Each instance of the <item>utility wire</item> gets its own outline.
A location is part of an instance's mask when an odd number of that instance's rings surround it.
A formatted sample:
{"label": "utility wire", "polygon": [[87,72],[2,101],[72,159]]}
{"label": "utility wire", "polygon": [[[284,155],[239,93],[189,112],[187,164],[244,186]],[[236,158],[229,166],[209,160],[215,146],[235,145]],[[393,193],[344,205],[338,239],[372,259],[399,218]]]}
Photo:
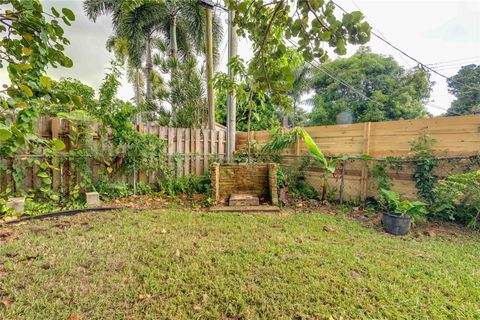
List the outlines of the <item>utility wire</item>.
{"label": "utility wire", "polygon": [[[388,38],[381,32],[379,28],[373,25],[373,23],[372,19],[371,19],[364,14],[365,18],[369,20],[372,24],[372,28],[373,26],[378,32],[378,33],[386,39]],[[411,67],[411,65],[408,61],[403,55],[399,55],[402,60],[409,66],[407,67]],[[356,0],[351,0],[355,7],[361,12],[362,12],[362,10],[359,6],[355,1]]]}
{"label": "utility wire", "polygon": [[475,56],[471,57],[459,59],[456,59],[452,60],[442,61],[434,63],[428,64],[428,65],[432,66],[437,65],[450,64],[455,62],[460,63],[462,63],[459,61],[472,60],[476,60],[480,59],[480,56]]}
{"label": "utility wire", "polygon": [[[456,80],[441,73],[424,63],[413,57],[387,40],[382,37],[373,31],[371,31],[371,34],[388,45],[404,55],[405,56],[412,60],[416,62],[424,68],[429,70],[434,73],[448,80],[473,89],[480,89],[480,86],[473,87],[468,85],[464,83],[459,82]],[[332,3],[345,13],[348,13],[345,9],[336,3],[332,1]]]}

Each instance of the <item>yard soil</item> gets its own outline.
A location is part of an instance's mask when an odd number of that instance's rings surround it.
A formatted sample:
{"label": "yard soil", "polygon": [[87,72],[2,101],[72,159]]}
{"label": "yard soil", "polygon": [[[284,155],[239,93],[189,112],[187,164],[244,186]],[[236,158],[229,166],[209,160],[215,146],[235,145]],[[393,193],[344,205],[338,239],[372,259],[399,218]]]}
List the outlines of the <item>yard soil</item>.
{"label": "yard soil", "polygon": [[[101,207],[110,208],[141,210],[172,209],[194,211],[209,211],[202,205],[207,197],[205,194],[196,194],[192,195],[182,194],[176,197],[168,196],[163,193],[158,194],[140,195],[134,195],[116,199],[102,201]],[[289,206],[282,209],[283,214],[298,213],[314,213],[320,211],[331,216],[341,215],[351,219],[357,220],[363,223],[371,226],[381,231],[383,230],[381,221],[382,217],[382,213],[376,213],[362,206],[345,207],[343,208],[327,201],[321,201],[309,199],[298,199]],[[424,221],[413,226],[411,232],[404,237],[413,237],[417,238],[421,237],[454,236],[467,235],[473,231],[465,227],[454,223],[443,221]],[[12,231],[15,226],[22,225],[28,222],[20,222],[12,226],[2,228],[0,225],[0,240],[9,238],[13,235]]]}

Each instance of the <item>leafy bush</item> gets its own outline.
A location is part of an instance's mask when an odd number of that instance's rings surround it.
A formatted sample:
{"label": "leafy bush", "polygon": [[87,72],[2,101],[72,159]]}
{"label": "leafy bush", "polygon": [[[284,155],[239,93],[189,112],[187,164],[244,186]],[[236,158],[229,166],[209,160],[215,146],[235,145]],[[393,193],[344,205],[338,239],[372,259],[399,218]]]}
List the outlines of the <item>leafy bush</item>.
{"label": "leafy bush", "polygon": [[208,174],[203,177],[198,177],[194,175],[189,175],[177,178],[168,178],[160,184],[160,190],[164,190],[167,195],[171,196],[175,196],[181,194],[186,194],[190,195],[198,193],[208,193],[210,190],[210,178]]}
{"label": "leafy bush", "polygon": [[381,189],[381,198],[380,202],[386,210],[387,210],[391,213],[403,216],[411,216],[414,220],[419,221],[423,220],[427,213],[426,204],[422,202],[418,201],[414,201],[402,200],[401,199],[399,194],[391,190]]}
{"label": "leafy bush", "polygon": [[434,198],[434,215],[441,218],[459,222],[476,228],[479,226],[480,212],[480,170],[467,173],[454,175],[442,180],[441,179],[433,190]]}
{"label": "leafy bush", "polygon": [[133,188],[126,183],[120,182],[109,183],[104,182],[100,182],[95,185],[96,190],[100,195],[103,200],[107,200],[111,199],[124,197],[129,196],[133,194]]}
{"label": "leafy bush", "polygon": [[147,194],[152,193],[153,189],[152,186],[143,182],[138,182],[136,186],[136,190],[138,195],[143,195]]}

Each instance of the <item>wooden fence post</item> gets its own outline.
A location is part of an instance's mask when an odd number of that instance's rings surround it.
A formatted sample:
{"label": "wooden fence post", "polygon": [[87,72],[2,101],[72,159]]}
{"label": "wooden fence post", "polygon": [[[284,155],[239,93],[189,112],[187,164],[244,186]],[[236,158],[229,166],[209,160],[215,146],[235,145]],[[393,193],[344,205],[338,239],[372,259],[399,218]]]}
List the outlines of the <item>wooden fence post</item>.
{"label": "wooden fence post", "polygon": [[201,129],[195,129],[195,172],[197,176],[200,176],[202,172],[200,164],[200,156],[202,148],[201,143]]}
{"label": "wooden fence post", "polygon": [[[53,190],[58,190],[60,185],[60,170],[59,166],[60,162],[58,158],[53,158],[53,166],[59,170],[53,170],[52,181]],[[52,118],[51,121],[51,138],[54,139],[58,139],[59,137],[60,125],[60,119],[58,118]],[[33,176],[33,171],[32,174]]]}
{"label": "wooden fence post", "polygon": [[[367,196],[368,178],[368,162],[365,160],[362,167],[360,185],[361,183],[361,191],[360,196],[362,201],[365,201]],[[368,122],[364,124],[363,147],[363,154],[369,154],[370,152],[370,140],[371,126],[371,122]]]}
{"label": "wooden fence post", "polygon": [[184,146],[183,150],[184,154],[184,175],[186,176],[190,174],[191,174],[190,167],[190,145],[191,133],[191,129],[187,128],[186,130],[185,128],[184,142]]}

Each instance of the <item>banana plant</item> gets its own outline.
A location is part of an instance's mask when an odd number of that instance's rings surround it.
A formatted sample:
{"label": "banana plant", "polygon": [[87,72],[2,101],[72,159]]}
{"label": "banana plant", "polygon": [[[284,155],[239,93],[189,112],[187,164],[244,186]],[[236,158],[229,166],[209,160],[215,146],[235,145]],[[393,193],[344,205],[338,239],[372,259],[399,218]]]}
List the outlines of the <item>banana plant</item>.
{"label": "banana plant", "polygon": [[301,129],[301,133],[304,140],[312,156],[315,161],[323,170],[323,177],[322,196],[321,201],[325,200],[328,189],[328,178],[334,174],[339,161],[344,159],[342,158],[334,158],[329,160],[320,149],[309,134],[303,129]]}
{"label": "banana plant", "polygon": [[373,158],[367,154],[357,155],[343,155],[339,157],[328,159],[320,149],[309,134],[304,130],[306,129],[301,128],[301,134],[309,150],[311,155],[315,161],[323,170],[322,201],[325,200],[328,189],[328,179],[335,173],[338,163],[345,160],[352,159],[359,159],[368,160]]}

